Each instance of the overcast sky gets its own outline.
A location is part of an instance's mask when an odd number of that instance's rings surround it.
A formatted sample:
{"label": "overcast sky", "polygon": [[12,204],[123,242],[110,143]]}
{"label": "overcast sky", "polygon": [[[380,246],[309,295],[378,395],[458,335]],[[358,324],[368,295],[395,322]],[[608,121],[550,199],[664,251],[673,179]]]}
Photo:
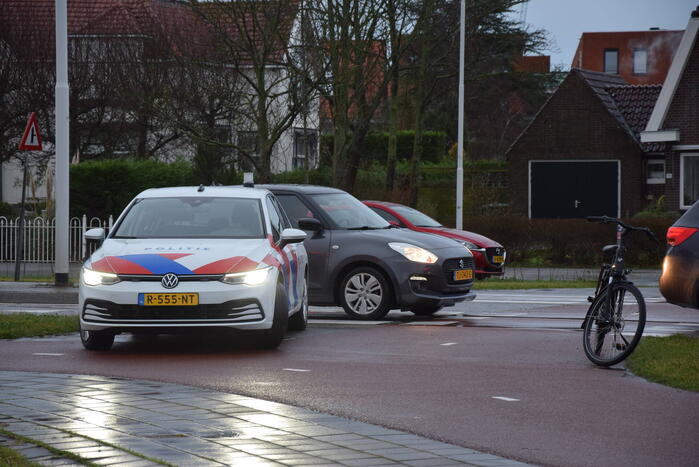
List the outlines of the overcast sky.
{"label": "overcast sky", "polygon": [[545,53],[551,55],[551,66],[563,65],[564,69],[568,70],[582,32],[647,30],[652,27],[671,30],[685,30],[689,20],[691,11],[699,5],[699,0],[529,0],[527,10],[526,21],[533,29],[543,28],[549,32],[553,45],[553,49]]}

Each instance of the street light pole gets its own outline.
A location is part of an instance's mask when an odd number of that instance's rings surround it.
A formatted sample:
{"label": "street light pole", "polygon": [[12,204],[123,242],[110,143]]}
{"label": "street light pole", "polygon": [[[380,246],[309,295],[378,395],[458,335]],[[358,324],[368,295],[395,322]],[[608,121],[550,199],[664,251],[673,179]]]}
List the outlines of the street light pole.
{"label": "street light pole", "polygon": [[55,285],[69,285],[69,279],[69,151],[69,99],[67,35],[67,0],[55,0],[56,24],[56,72],[55,95],[55,147],[56,199],[55,244]]}
{"label": "street light pole", "polygon": [[460,45],[459,68],[458,127],[457,167],[456,180],[456,229],[463,229],[463,159],[464,137],[464,72],[465,50],[465,0],[461,0],[460,15]]}

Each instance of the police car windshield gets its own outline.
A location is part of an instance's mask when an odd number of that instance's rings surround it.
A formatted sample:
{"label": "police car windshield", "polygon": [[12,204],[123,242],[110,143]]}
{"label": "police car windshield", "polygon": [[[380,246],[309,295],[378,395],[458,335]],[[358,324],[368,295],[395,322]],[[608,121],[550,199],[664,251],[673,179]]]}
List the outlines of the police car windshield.
{"label": "police car windshield", "polygon": [[211,197],[169,197],[167,198],[142,198],[134,203],[118,226],[112,238],[265,238],[260,201],[256,199]]}
{"label": "police car windshield", "polygon": [[338,227],[346,229],[382,229],[390,227],[390,224],[356,198],[346,193],[330,193],[313,195],[312,196],[314,200],[332,220]]}

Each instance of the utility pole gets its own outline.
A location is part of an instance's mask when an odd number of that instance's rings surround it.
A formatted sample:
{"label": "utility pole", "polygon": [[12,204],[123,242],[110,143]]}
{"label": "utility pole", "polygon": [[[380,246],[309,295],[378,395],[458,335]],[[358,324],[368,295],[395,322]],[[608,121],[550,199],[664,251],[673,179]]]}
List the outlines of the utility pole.
{"label": "utility pole", "polygon": [[56,72],[55,95],[55,148],[56,194],[55,251],[55,285],[69,286],[69,143],[69,99],[67,33],[67,0],[55,0],[56,24]]}
{"label": "utility pole", "polygon": [[460,46],[459,69],[458,124],[457,170],[456,177],[456,229],[462,230],[463,226],[463,159],[464,137],[464,85],[465,39],[465,0],[461,0],[460,17]]}

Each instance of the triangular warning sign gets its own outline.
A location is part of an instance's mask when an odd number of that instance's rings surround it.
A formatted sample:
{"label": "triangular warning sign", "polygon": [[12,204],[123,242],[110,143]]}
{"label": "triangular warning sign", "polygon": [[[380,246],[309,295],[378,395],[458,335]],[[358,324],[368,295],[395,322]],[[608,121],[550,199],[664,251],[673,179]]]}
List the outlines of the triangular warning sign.
{"label": "triangular warning sign", "polygon": [[32,112],[26,126],[19,146],[19,150],[42,150],[42,146],[38,123],[35,112]]}

